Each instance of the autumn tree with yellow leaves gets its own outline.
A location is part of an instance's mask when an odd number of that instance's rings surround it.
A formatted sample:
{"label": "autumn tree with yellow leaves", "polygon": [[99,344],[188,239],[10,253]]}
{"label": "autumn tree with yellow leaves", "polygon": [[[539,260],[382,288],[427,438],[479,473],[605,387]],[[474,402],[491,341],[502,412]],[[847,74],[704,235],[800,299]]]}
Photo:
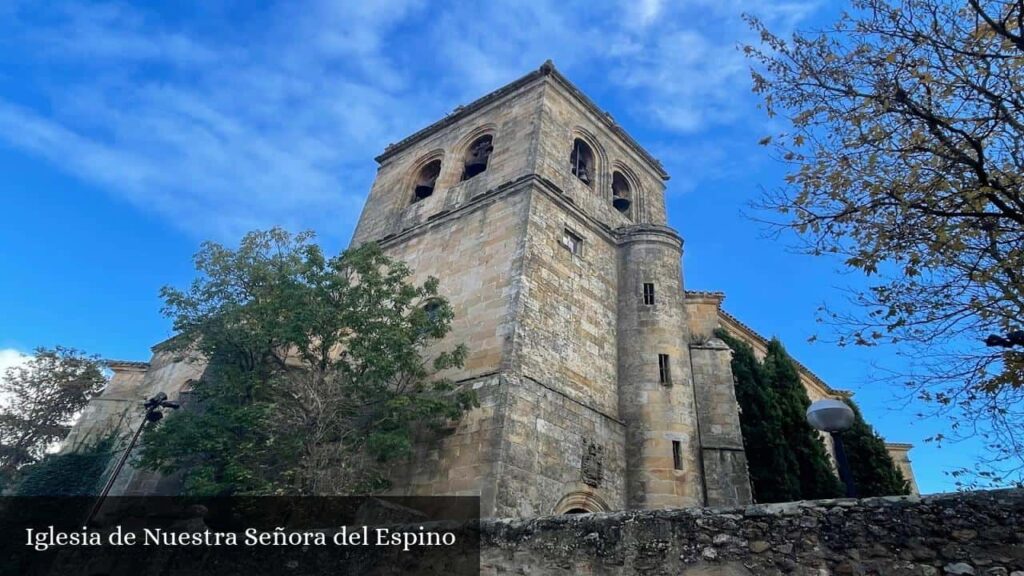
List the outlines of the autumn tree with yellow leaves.
{"label": "autumn tree with yellow leaves", "polygon": [[786,131],[763,140],[791,167],[784,184],[767,192],[758,204],[781,216],[773,221],[779,230],[795,230],[807,254],[833,254],[868,277],[865,289],[854,291],[852,313],[824,312],[837,329],[839,343],[870,346],[883,342],[896,344],[910,359],[911,373],[901,375],[917,395],[954,418],[949,437],[980,434],[990,450],[973,481],[996,483],[1021,482],[1024,469],[1024,337],[1024,262],[1024,1],[855,0],[850,11],[825,30],[782,37],[769,31],[759,19],[749,18],[762,43],[744,48],[752,63],[755,92],[763,96],[767,113],[789,120]]}

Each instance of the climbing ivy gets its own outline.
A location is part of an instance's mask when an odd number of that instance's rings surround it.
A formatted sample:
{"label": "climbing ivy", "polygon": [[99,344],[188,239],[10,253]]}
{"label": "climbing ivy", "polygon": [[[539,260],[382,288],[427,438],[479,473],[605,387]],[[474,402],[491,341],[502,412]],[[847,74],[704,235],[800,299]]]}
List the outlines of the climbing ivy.
{"label": "climbing ivy", "polygon": [[118,443],[114,436],[109,436],[81,450],[72,453],[48,455],[36,463],[24,467],[20,470],[19,479],[12,493],[18,496],[85,496],[97,494],[111,460],[115,455]]}

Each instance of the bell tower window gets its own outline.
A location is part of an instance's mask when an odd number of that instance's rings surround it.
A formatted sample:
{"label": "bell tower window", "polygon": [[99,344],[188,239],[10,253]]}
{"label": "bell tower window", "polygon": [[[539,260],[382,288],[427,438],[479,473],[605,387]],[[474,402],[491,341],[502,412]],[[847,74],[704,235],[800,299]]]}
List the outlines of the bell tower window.
{"label": "bell tower window", "polygon": [[570,165],[572,174],[587,185],[592,187],[595,173],[594,159],[594,155],[590,147],[582,140],[578,138],[574,141],[572,152],[570,158]]}
{"label": "bell tower window", "polygon": [[612,206],[621,213],[628,215],[632,200],[632,191],[629,182],[621,172],[617,171],[613,173],[612,188]]}
{"label": "bell tower window", "polygon": [[426,198],[433,194],[436,182],[441,172],[441,160],[439,159],[430,162],[420,169],[414,188],[414,192],[413,203],[417,202]]}
{"label": "bell tower window", "polygon": [[487,170],[489,158],[493,151],[493,137],[490,135],[485,135],[474,141],[467,151],[464,166],[462,181],[468,180],[481,173]]}

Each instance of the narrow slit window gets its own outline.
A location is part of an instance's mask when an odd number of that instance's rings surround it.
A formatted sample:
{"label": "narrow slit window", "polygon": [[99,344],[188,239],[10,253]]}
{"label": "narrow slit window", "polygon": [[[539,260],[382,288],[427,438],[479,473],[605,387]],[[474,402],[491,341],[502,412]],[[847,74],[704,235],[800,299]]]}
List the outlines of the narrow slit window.
{"label": "narrow slit window", "polygon": [[672,443],[672,447],[674,470],[682,470],[683,468],[681,448],[681,442],[675,439]]}
{"label": "narrow slit window", "polygon": [[643,283],[643,298],[644,304],[650,306],[655,304],[655,298],[654,283]]}
{"label": "narrow slit window", "polygon": [[671,384],[670,364],[669,355],[665,354],[658,354],[659,364],[659,378],[661,384]]}
{"label": "narrow slit window", "polygon": [[583,239],[566,228],[563,233],[562,241],[562,245],[574,255],[581,255],[582,249]]}

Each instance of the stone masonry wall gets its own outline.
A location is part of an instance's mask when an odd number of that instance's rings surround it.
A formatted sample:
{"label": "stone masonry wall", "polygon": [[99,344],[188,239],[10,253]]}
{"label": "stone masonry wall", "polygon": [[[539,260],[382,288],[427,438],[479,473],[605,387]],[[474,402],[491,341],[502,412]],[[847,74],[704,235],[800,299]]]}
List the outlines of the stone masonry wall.
{"label": "stone masonry wall", "polygon": [[451,428],[437,432],[426,430],[417,438],[411,455],[393,466],[388,476],[393,485],[386,495],[409,496],[435,496],[439,495],[480,496],[482,508],[490,513],[494,509],[495,489],[494,466],[500,454],[504,406],[507,394],[507,383],[501,375],[493,374],[460,384],[475,391],[480,405],[467,413]]}
{"label": "stone masonry wall", "polygon": [[625,460],[625,433],[622,423],[571,398],[560,391],[528,378],[510,376],[498,475],[497,500],[492,514],[496,516],[528,517],[563,512],[576,508],[591,510],[612,510],[624,508]]}
{"label": "stone masonry wall", "polygon": [[731,365],[731,349],[722,341],[716,338],[701,344],[690,344],[690,350],[705,486],[705,503],[709,506],[732,506],[749,504],[752,500],[745,453]]}
{"label": "stone masonry wall", "polygon": [[482,523],[482,575],[593,575],[771,576],[789,574],[800,576],[943,576],[947,575],[1024,576],[1024,489],[917,497],[894,497],[859,500],[843,499],[749,506],[744,508],[651,510],[599,514],[555,516],[521,520],[487,520]]}
{"label": "stone masonry wall", "polygon": [[61,449],[62,453],[76,452],[92,445],[112,433],[123,434],[133,419],[138,422],[139,407],[145,399],[138,391],[143,383],[149,364],[140,362],[111,362],[107,365],[113,372],[113,376],[101,394],[88,403],[82,412],[78,421],[63,443]]}
{"label": "stone masonry wall", "polygon": [[[694,390],[687,341],[685,312],[682,301],[681,240],[671,229],[657,226],[637,226],[620,231],[619,339],[619,370],[620,414],[627,427],[628,486],[627,503],[630,508],[655,508],[699,505],[703,503],[701,471]],[[654,286],[654,302],[648,306],[643,297],[645,282]]]}
{"label": "stone masonry wall", "polygon": [[497,371],[508,352],[511,329],[511,307],[517,288],[523,254],[524,231],[528,207],[526,190],[513,189],[467,206],[464,211],[424,226],[390,241],[383,242],[382,247],[389,256],[404,262],[412,269],[411,283],[420,284],[431,276],[439,279],[439,294],[448,300],[453,309],[454,317],[449,334],[425,353],[428,357],[459,344],[466,344],[469,353],[463,369],[445,375],[462,380]]}
{"label": "stone masonry wall", "polygon": [[[432,217],[453,210],[486,192],[529,173],[534,148],[533,143],[543,93],[537,81],[516,90],[511,94],[394,154],[381,163],[352,240],[353,245],[390,236],[426,222]],[[467,149],[482,134],[493,135],[493,149],[486,171],[467,181],[460,181]],[[436,182],[433,195],[413,204],[413,191],[418,171],[427,162],[434,159],[442,160],[441,173]]]}
{"label": "stone masonry wall", "polygon": [[[172,400],[178,400],[182,390],[190,380],[198,380],[207,366],[202,362],[184,360],[176,353],[155,348],[148,370],[142,380],[129,390],[118,391],[114,390],[110,391],[113,397],[130,400],[126,406],[128,417],[119,424],[119,433],[127,435],[133,433],[144,417],[142,406],[145,400],[161,392],[165,393]],[[179,480],[175,477],[164,476],[155,472],[134,468],[130,461],[118,476],[111,490],[112,496],[163,495],[176,493],[179,487]],[[100,397],[90,402],[91,406],[108,395],[106,391]]]}
{"label": "stone masonry wall", "polygon": [[[545,193],[535,188],[531,193],[530,210],[524,258],[521,299],[515,322],[515,361],[519,372],[614,418],[618,417],[616,328],[617,324],[617,281],[616,246],[609,236],[600,234],[587,220],[577,217],[557,204]],[[566,229],[583,239],[581,254],[573,254],[562,243]]]}

